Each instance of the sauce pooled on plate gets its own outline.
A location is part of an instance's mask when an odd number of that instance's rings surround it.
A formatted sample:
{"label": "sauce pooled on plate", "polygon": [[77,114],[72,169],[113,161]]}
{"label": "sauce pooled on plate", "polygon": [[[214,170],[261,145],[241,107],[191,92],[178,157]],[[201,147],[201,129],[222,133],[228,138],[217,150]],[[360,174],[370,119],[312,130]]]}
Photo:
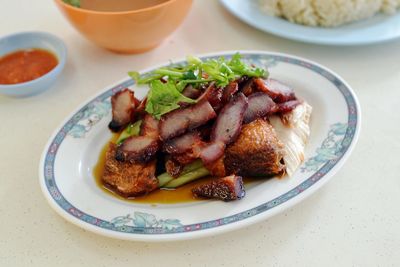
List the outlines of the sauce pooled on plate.
{"label": "sauce pooled on plate", "polygon": [[[96,183],[101,190],[120,200],[127,201],[133,203],[149,204],[153,205],[162,204],[174,204],[196,202],[202,201],[202,199],[194,198],[192,192],[192,188],[199,185],[204,184],[211,181],[215,179],[214,177],[208,176],[193,182],[174,189],[169,190],[165,189],[157,190],[146,195],[137,197],[130,197],[126,198],[120,195],[111,188],[104,184],[102,180],[102,176],[104,171],[106,157],[106,153],[109,143],[107,143],[102,149],[97,162],[93,169],[93,175],[95,179]],[[248,184],[261,180],[257,178],[245,177],[243,183]],[[118,138],[118,135],[114,135],[109,141],[115,143]]]}

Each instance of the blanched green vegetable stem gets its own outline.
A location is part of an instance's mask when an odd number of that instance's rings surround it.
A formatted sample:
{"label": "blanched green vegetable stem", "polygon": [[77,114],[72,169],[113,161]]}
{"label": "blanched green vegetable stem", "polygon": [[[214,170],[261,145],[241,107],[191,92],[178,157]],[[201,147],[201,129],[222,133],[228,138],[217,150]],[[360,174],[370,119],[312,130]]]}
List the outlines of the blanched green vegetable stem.
{"label": "blanched green vegetable stem", "polygon": [[180,176],[176,178],[174,178],[167,173],[164,173],[158,176],[157,178],[159,182],[159,187],[168,188],[175,188],[197,179],[201,178],[210,174],[208,170],[204,167],[202,162],[201,160],[197,160],[185,166]]}
{"label": "blanched green vegetable stem", "polygon": [[163,186],[163,188],[176,188],[183,185],[198,179],[206,176],[210,174],[210,173],[204,166],[190,172],[180,175],[179,177],[172,180]]}
{"label": "blanched green vegetable stem", "polygon": [[124,140],[131,136],[135,136],[139,135],[141,123],[142,123],[142,120],[139,120],[132,124],[129,124],[121,133],[117,141],[116,142],[117,145],[121,144]]}

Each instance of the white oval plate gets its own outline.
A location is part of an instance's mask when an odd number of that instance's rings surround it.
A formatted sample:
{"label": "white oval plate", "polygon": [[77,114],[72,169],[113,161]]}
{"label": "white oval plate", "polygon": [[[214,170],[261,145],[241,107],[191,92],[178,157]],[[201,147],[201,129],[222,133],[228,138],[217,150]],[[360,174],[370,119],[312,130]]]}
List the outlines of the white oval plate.
{"label": "white oval plate", "polygon": [[400,13],[391,16],[383,14],[378,14],[368,19],[333,28],[311,27],[292,23],[284,19],[267,15],[262,12],[258,6],[258,0],[250,0],[246,1],[240,0],[220,0],[227,10],[244,22],[260,30],[285,38],[309,43],[313,43],[329,45],[358,45],[375,43],[387,41],[400,37]]}
{"label": "white oval plate", "polygon": [[[226,203],[219,201],[203,201],[180,204],[142,204],[123,201],[103,192],[96,184],[92,172],[102,148],[112,135],[106,126],[111,119],[110,97],[116,92],[126,87],[135,88],[132,80],[128,78],[107,89],[83,105],[63,122],[50,139],[42,155],[39,170],[41,188],[50,205],[64,218],[77,225],[93,232],[115,238],[146,241],[159,241],[188,239],[211,235],[239,228],[265,219],[289,207],[302,200],[320,187],[337,172],[349,155],[355,144],[360,130],[360,109],[356,96],[348,84],[331,71],[317,64],[304,59],[282,54],[253,51],[242,51],[244,60],[269,69],[271,76],[292,86],[297,94],[313,106],[313,112],[311,122],[311,136],[306,149],[305,162],[292,177],[261,181],[246,188],[247,194],[243,200]],[[205,58],[224,56],[228,58],[235,52],[225,52],[201,57]],[[135,90],[136,95],[140,98],[145,95],[146,90]]]}

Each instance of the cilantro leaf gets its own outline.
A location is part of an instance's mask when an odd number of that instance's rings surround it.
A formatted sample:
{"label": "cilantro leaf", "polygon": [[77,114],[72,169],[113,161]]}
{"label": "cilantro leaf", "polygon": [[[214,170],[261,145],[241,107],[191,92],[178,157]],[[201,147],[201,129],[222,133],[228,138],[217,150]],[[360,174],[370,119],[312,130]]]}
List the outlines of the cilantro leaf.
{"label": "cilantro leaf", "polygon": [[164,83],[159,80],[154,80],[150,82],[150,91],[149,91],[145,110],[154,116],[158,119],[160,119],[161,115],[165,114],[180,107],[179,103],[183,102],[188,103],[196,103],[196,101],[192,99],[186,97],[179,92],[176,87],[174,83],[171,81]]}
{"label": "cilantro leaf", "polygon": [[137,84],[146,84],[154,80],[158,80],[164,76],[160,74],[149,73],[142,75],[139,74],[141,73],[134,71],[128,72],[128,74]]}
{"label": "cilantro leaf", "polygon": [[195,80],[199,78],[195,75],[195,74],[193,70],[190,70],[184,73],[183,74],[183,79],[188,80]]}
{"label": "cilantro leaf", "polygon": [[[127,74],[138,84],[149,84],[150,90],[146,107],[146,111],[158,118],[162,115],[180,107],[179,102],[194,103],[197,102],[184,96],[181,93],[185,88],[189,84],[195,87],[211,82],[215,82],[218,87],[223,87],[227,85],[232,81],[242,76],[267,78],[268,74],[266,70],[245,63],[239,53],[235,53],[229,61],[223,57],[204,60],[193,56],[188,56],[186,64],[176,64],[172,63],[168,66],[162,67],[147,73],[143,74],[134,71]],[[160,81],[168,81],[165,83]]]}
{"label": "cilantro leaf", "polygon": [[238,53],[234,54],[231,59],[228,63],[228,66],[238,75],[242,76],[245,75],[251,77],[266,77],[267,73],[264,69],[253,67],[249,65],[244,63],[241,59],[241,55]]}

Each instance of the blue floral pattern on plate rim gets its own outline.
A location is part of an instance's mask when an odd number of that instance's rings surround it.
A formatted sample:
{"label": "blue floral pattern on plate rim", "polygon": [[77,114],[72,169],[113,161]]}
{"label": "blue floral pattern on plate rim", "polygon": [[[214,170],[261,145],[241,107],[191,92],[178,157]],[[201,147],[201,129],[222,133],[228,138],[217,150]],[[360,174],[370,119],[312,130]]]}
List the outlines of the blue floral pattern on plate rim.
{"label": "blue floral pattern on plate rim", "polygon": [[[102,103],[116,92],[132,85],[134,82],[130,79],[125,81],[101,94],[81,108],[74,116],[66,122],[56,135],[50,144],[44,159],[44,164],[43,168],[46,188],[54,200],[61,209],[78,219],[91,225],[105,229],[124,233],[154,235],[180,233],[203,230],[218,227],[240,221],[259,214],[278,206],[300,194],[316,183],[330,171],[340,160],[349,148],[356,133],[358,121],[358,114],[357,103],[350,89],[337,77],[323,68],[300,59],[284,55],[263,53],[264,54],[250,53],[243,53],[244,59],[256,62],[265,61],[275,65],[280,62],[283,62],[300,66],[316,72],[330,81],[342,94],[347,104],[348,114],[348,119],[346,123],[339,123],[340,129],[340,135],[344,135],[336,146],[335,155],[332,159],[328,159],[322,166],[303,182],[296,187],[274,199],[248,210],[226,217],[215,220],[185,225],[176,219],[158,220],[162,222],[167,221],[168,223],[173,221],[172,226],[163,227],[156,221],[152,223],[137,224],[133,223],[132,226],[125,223],[115,223],[115,218],[109,222],[92,216],[76,208],[67,201],[59,190],[55,181],[54,172],[54,165],[57,152],[60,145],[74,126],[77,125],[82,118],[79,114],[84,113],[87,108],[94,105],[94,103]],[[126,222],[133,220],[128,215],[120,219],[126,218]],[[155,220],[152,214],[145,214]],[[319,156],[317,151],[317,155],[309,160],[312,160]],[[210,56],[202,58],[213,58],[217,56]],[[310,166],[316,164],[311,162]],[[303,172],[308,170],[303,168]]]}

